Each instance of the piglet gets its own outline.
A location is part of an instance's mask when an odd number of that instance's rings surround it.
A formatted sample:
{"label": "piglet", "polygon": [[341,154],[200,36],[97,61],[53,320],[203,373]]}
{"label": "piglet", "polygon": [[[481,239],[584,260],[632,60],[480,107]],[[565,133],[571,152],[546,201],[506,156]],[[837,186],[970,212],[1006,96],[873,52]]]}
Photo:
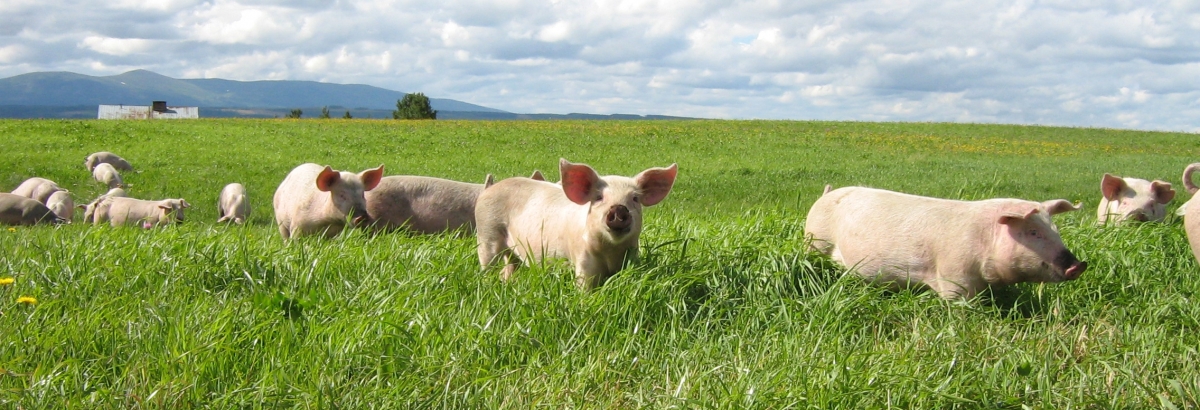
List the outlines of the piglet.
{"label": "piglet", "polygon": [[69,191],[61,190],[53,193],[47,200],[45,204],[50,209],[60,218],[66,221],[72,221],[75,211],[75,205],[72,197]]}
{"label": "piglet", "polygon": [[1051,219],[1052,215],[1080,209],[1064,200],[1037,202],[1015,199],[994,199],[978,201],[961,201],[924,197],[865,187],[843,187],[824,194],[813,204],[807,216],[805,231],[812,248],[871,282],[895,288],[928,287],[945,299],[970,298],[988,286],[999,286],[1022,282],[1058,282],[1077,279],[1086,269],[1086,263],[1078,260],[1064,245]]}
{"label": "piglet", "polygon": [[106,209],[108,205],[106,199],[113,197],[127,197],[126,191],[122,188],[112,188],[105,194],[99,196],[91,202],[86,205],[80,205],[76,207],[84,210],[83,219],[84,223],[94,223],[94,216],[96,213],[98,208],[105,208],[104,213],[108,213]]}
{"label": "piglet", "polygon": [[10,193],[35,200],[43,204],[46,204],[50,196],[56,192],[63,190],[53,181],[48,179],[37,177],[33,177],[24,181]]}
{"label": "piglet", "polygon": [[245,187],[239,183],[230,183],[223,188],[218,199],[218,223],[231,221],[237,224],[243,224],[250,213],[250,209]]}
{"label": "piglet", "polygon": [[106,163],[97,164],[92,172],[94,179],[110,188],[116,188],[124,186],[122,178],[118,171],[110,164]]}
{"label": "piglet", "polygon": [[54,224],[67,222],[54,214],[47,206],[33,199],[10,193],[0,193],[0,223],[8,225],[32,225],[42,223],[52,223]]}
{"label": "piglet", "polygon": [[600,285],[610,276],[622,268],[626,259],[636,257],[639,237],[642,227],[642,207],[656,205],[667,197],[677,176],[677,164],[665,168],[650,168],[631,178],[620,176],[601,176],[588,165],[571,163],[560,158],[561,185],[527,178],[508,178],[483,191],[479,196],[475,209],[479,261],[483,267],[503,261],[502,279],[509,279],[520,262],[540,261],[545,258],[566,258],[574,265],[576,282],[580,288],[588,290]]}
{"label": "piglet", "polygon": [[84,164],[88,171],[94,171],[95,167],[103,162],[111,165],[116,169],[120,171],[132,171],[133,169],[132,165],[126,160],[111,152],[103,151],[91,154],[86,157]]}
{"label": "piglet", "polygon": [[1102,199],[1099,204],[1097,212],[1097,223],[1103,225],[1109,222],[1118,224],[1128,220],[1144,221],[1160,221],[1166,216],[1165,205],[1173,199],[1176,193],[1172,188],[1171,184],[1160,180],[1156,180],[1152,182],[1141,179],[1131,178],[1121,178],[1107,173],[1102,177],[1101,186]]}
{"label": "piglet", "polygon": [[106,197],[96,209],[93,215],[93,222],[97,225],[107,222],[114,227],[123,225],[148,227],[163,226],[184,221],[184,209],[189,208],[190,204],[183,199],[143,200],[125,197]]}
{"label": "piglet", "polygon": [[380,183],[384,169],[383,164],[377,168],[363,171],[358,174],[336,171],[328,166],[306,163],[297,167],[290,172],[275,192],[273,201],[276,220],[284,240],[300,236],[319,234],[329,237],[337,236],[344,228],[348,217],[356,227],[368,226],[370,222],[364,193],[372,190]]}

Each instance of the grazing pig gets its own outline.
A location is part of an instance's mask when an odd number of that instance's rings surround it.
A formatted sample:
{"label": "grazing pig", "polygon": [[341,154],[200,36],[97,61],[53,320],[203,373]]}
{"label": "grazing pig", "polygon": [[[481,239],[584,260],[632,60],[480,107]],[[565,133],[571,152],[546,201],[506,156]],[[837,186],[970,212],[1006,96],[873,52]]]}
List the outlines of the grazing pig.
{"label": "grazing pig", "polygon": [[95,180],[106,185],[110,188],[118,188],[124,186],[122,178],[116,169],[110,164],[104,163],[96,165],[93,171],[93,176]]}
{"label": "grazing pig", "polygon": [[0,223],[8,225],[32,225],[40,223],[61,223],[65,221],[55,215],[47,206],[33,199],[18,195],[9,193],[0,193]]}
{"label": "grazing pig", "polygon": [[66,221],[72,221],[75,211],[75,205],[69,191],[61,190],[53,193],[44,204],[50,209],[60,218]]}
{"label": "grazing pig", "polygon": [[1016,199],[994,199],[978,201],[960,201],[924,197],[865,187],[843,187],[821,196],[809,210],[805,227],[812,248],[855,272],[866,280],[899,288],[924,285],[946,298],[970,298],[988,286],[1028,282],[1057,282],[1076,279],[1086,270],[1086,263],[1078,260],[1063,244],[1050,216],[1079,208],[1064,200],[1053,200],[1040,203]]}
{"label": "grazing pig", "polygon": [[621,269],[626,259],[636,257],[639,236],[642,228],[642,207],[656,205],[668,196],[677,175],[678,166],[674,164],[667,168],[650,168],[632,178],[620,176],[599,176],[595,170],[584,164],[575,164],[560,158],[561,185],[527,178],[508,178],[483,191],[479,197],[475,208],[479,260],[483,267],[505,260],[501,278],[509,279],[520,262],[540,261],[545,258],[567,258],[574,266],[577,285],[586,291],[602,284],[607,278]]}
{"label": "grazing pig", "polygon": [[473,230],[475,225],[475,203],[480,193],[494,184],[494,176],[488,174],[483,185],[422,176],[393,176],[383,177],[377,187],[365,194],[367,211],[376,229],[386,230],[405,229],[424,234],[429,234],[462,229]]}
{"label": "grazing pig", "polygon": [[245,188],[241,183],[230,183],[223,188],[220,194],[218,202],[218,223],[222,222],[231,221],[237,224],[243,224],[250,213],[250,209]]}
{"label": "grazing pig", "polygon": [[352,218],[352,224],[357,227],[368,226],[370,221],[363,193],[373,190],[380,182],[384,169],[383,164],[377,168],[363,171],[358,174],[336,171],[328,166],[306,163],[297,167],[290,172],[275,192],[273,202],[276,219],[280,232],[284,239],[313,234],[322,234],[327,237],[336,236],[344,229],[347,217]]}
{"label": "grazing pig", "polygon": [[1163,219],[1166,213],[1164,205],[1170,202],[1176,195],[1170,183],[1158,180],[1152,182],[1141,179],[1131,178],[1121,178],[1106,173],[1102,178],[1101,185],[1102,199],[1099,204],[1097,212],[1097,223],[1103,225],[1108,222],[1121,223],[1127,220],[1148,221],[1158,221]]}
{"label": "grazing pig", "polygon": [[184,222],[184,210],[191,205],[182,199],[167,199],[154,201],[136,199],[124,197],[108,197],[103,199],[93,215],[94,224],[98,225],[107,221],[113,227],[126,225],[150,227]]}
{"label": "grazing pig", "polygon": [[10,193],[35,200],[45,205],[50,196],[54,193],[63,190],[55,182],[48,179],[37,177],[27,179],[23,182],[15,189]]}
{"label": "grazing pig", "polygon": [[107,193],[98,197],[90,203],[86,205],[79,205],[78,207],[84,210],[83,219],[84,223],[94,223],[94,216],[98,208],[103,207],[105,208],[104,213],[107,214],[107,204],[104,199],[115,197],[126,197],[126,191],[121,188],[112,188]]}
{"label": "grazing pig", "polygon": [[116,169],[122,171],[132,171],[133,167],[129,162],[112,152],[103,151],[90,154],[85,160],[85,167],[90,171],[94,171],[95,167],[103,162],[111,165]]}

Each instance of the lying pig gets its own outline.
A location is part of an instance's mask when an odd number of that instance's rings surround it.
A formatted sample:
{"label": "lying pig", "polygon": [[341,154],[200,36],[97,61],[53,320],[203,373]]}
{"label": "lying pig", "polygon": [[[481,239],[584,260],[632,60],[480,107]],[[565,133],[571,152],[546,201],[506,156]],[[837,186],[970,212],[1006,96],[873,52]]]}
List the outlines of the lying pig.
{"label": "lying pig", "polygon": [[10,193],[35,200],[45,205],[50,196],[56,192],[63,190],[55,182],[48,179],[37,177],[33,177],[24,181],[15,189]]}
{"label": "lying pig", "polygon": [[104,163],[110,164],[116,169],[122,171],[132,171],[133,167],[129,162],[112,152],[103,151],[91,154],[85,158],[85,167],[90,171],[94,171],[97,165]]}
{"label": "lying pig", "polygon": [[1186,166],[1183,176],[1183,182],[1187,191],[1193,195],[1190,200],[1181,207],[1180,211],[1183,216],[1184,224],[1184,229],[1186,233],[1194,256],[1200,261],[1200,203],[1198,203],[1200,195],[1195,195],[1200,189],[1192,182],[1192,175],[1196,170],[1200,170],[1200,163],[1194,163]]}
{"label": "lying pig", "polygon": [[124,186],[122,178],[116,169],[111,164],[105,163],[101,163],[96,165],[93,171],[93,176],[95,180],[111,188],[116,188]]}
{"label": "lying pig", "polygon": [[566,258],[574,264],[577,285],[586,290],[601,285],[607,278],[621,269],[626,259],[636,257],[639,236],[642,228],[642,207],[656,205],[668,196],[677,175],[677,164],[665,168],[650,168],[632,178],[620,176],[600,176],[589,166],[560,159],[561,185],[527,178],[508,178],[483,191],[479,196],[475,209],[479,261],[483,267],[504,260],[502,278],[508,280],[520,262],[540,261],[545,258]]}
{"label": "lying pig", "polygon": [[72,221],[75,211],[75,205],[69,191],[61,190],[53,193],[44,204],[50,209],[60,218],[66,221]]}
{"label": "lying pig", "polygon": [[1086,270],[1086,263],[1078,260],[1063,244],[1050,216],[1079,208],[1064,200],[1054,200],[1041,203],[1016,199],[996,199],[977,201],[959,201],[924,197],[864,187],[843,187],[821,196],[809,210],[805,227],[812,248],[855,272],[864,279],[898,288],[923,285],[935,291],[943,298],[970,298],[989,285],[1006,285],[1021,282],[1057,282],[1076,279]]}
{"label": "lying pig", "polygon": [[222,222],[231,221],[237,224],[244,223],[250,212],[250,210],[245,187],[239,183],[230,183],[223,188],[219,196],[218,203],[218,223]]}
{"label": "lying pig", "polygon": [[422,176],[393,176],[383,177],[377,187],[365,193],[366,209],[375,227],[384,230],[407,229],[418,233],[429,234],[462,229],[473,230],[475,225],[475,204],[479,194],[494,183],[494,177],[488,173],[483,184],[476,184]]}
{"label": "lying pig", "polygon": [[1152,182],[1141,179],[1131,178],[1120,178],[1107,173],[1102,177],[1101,186],[1102,197],[1097,212],[1097,223],[1103,225],[1108,222],[1121,223],[1126,220],[1149,221],[1160,221],[1166,216],[1165,205],[1174,198],[1175,193],[1170,183],[1158,180]]}
{"label": "lying pig", "polygon": [[33,199],[18,195],[9,193],[0,193],[0,223],[8,225],[32,225],[40,223],[61,223],[65,221],[55,215],[47,206]]}
{"label": "lying pig", "polygon": [[348,216],[355,227],[367,226],[370,222],[364,193],[372,190],[380,183],[384,169],[383,164],[377,168],[363,171],[358,174],[336,171],[328,166],[306,163],[297,167],[290,172],[275,192],[273,202],[276,219],[280,232],[284,239],[307,235],[322,234],[327,237],[334,237],[343,230]]}
{"label": "lying pig", "polygon": [[150,227],[184,222],[184,209],[189,208],[190,204],[183,199],[143,200],[125,197],[106,197],[97,208],[93,215],[94,224],[98,225],[107,221],[114,227],[124,225]]}
{"label": "lying pig", "polygon": [[[107,193],[98,197],[90,203],[86,205],[79,205],[78,208],[84,209],[83,219],[84,223],[94,223],[94,216],[98,208],[102,206],[106,208],[108,206],[105,200],[112,197],[126,197],[126,191],[121,188],[112,188]],[[102,212],[107,213],[106,209]]]}

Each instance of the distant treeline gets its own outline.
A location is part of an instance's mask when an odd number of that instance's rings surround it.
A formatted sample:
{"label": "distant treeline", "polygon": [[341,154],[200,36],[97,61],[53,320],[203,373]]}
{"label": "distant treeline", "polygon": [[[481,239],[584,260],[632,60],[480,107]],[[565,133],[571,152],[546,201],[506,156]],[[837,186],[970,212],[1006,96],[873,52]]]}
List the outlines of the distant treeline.
{"label": "distant treeline", "polygon": [[[643,120],[692,119],[694,118],[654,115],[613,114],[609,115],[572,113],[568,114],[525,114],[490,112],[460,111],[438,111],[438,119],[522,120],[574,119],[589,120]],[[96,119],[98,112],[98,107],[94,105],[68,106],[46,106],[0,105],[0,118],[48,118],[71,119]],[[286,118],[293,108],[241,108],[219,107],[200,107],[200,118]],[[334,118],[342,118],[347,110],[354,119],[393,119],[391,110],[329,106],[330,116]],[[315,119],[319,117],[322,107],[302,108],[302,119]]]}

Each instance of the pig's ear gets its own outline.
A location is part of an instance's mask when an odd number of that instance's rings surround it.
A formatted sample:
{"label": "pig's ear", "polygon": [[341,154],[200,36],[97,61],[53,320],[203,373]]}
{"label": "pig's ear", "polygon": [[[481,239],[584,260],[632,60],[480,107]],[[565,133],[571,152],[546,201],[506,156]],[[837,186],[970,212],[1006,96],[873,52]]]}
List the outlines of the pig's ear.
{"label": "pig's ear", "polygon": [[539,181],[545,181],[544,175],[539,171],[541,170],[535,170],[531,176],[530,175],[530,179],[536,180]]}
{"label": "pig's ear", "polygon": [[1107,173],[1105,173],[1101,182],[1101,189],[1103,197],[1107,200],[1112,201],[1118,200],[1120,193],[1127,187],[1123,179]]}
{"label": "pig's ear", "polygon": [[1066,200],[1059,199],[1057,200],[1051,200],[1043,202],[1041,206],[1045,207],[1049,215],[1055,215],[1061,213],[1078,210],[1082,208],[1082,203],[1075,205]]}
{"label": "pig's ear", "polygon": [[341,177],[339,172],[333,170],[330,166],[326,166],[318,175],[316,179],[316,185],[319,191],[327,192],[330,191],[333,185],[339,181]]}
{"label": "pig's ear", "polygon": [[168,200],[164,200],[157,203],[157,207],[161,209],[167,210],[169,211],[173,209],[172,205]]}
{"label": "pig's ear", "polygon": [[364,191],[369,191],[375,188],[381,181],[384,171],[384,166],[382,163],[380,166],[374,169],[364,171],[359,174],[361,180],[363,184]]}
{"label": "pig's ear", "polygon": [[484,186],[486,188],[491,186],[495,184],[495,179],[493,174],[488,173],[485,177]]}
{"label": "pig's ear", "polygon": [[1029,204],[1019,204],[1005,208],[998,221],[999,223],[1008,225],[1024,221],[1040,211],[1037,206]]}
{"label": "pig's ear", "polygon": [[577,204],[582,205],[589,203],[593,199],[593,194],[599,186],[600,178],[596,171],[586,164],[575,164],[560,158],[560,171],[562,187],[568,199]]}
{"label": "pig's ear", "polygon": [[180,199],[180,207],[183,208],[190,208],[191,206],[186,200]]}
{"label": "pig's ear", "polygon": [[642,194],[641,203],[645,206],[653,206],[665,199],[670,191],[676,178],[678,169],[677,164],[673,164],[666,168],[654,168],[648,169],[640,173],[634,178],[637,185]]}
{"label": "pig's ear", "polygon": [[1157,202],[1161,204],[1168,204],[1175,196],[1176,192],[1172,188],[1172,184],[1160,180],[1156,180],[1151,183],[1151,189],[1154,194],[1154,197]]}

